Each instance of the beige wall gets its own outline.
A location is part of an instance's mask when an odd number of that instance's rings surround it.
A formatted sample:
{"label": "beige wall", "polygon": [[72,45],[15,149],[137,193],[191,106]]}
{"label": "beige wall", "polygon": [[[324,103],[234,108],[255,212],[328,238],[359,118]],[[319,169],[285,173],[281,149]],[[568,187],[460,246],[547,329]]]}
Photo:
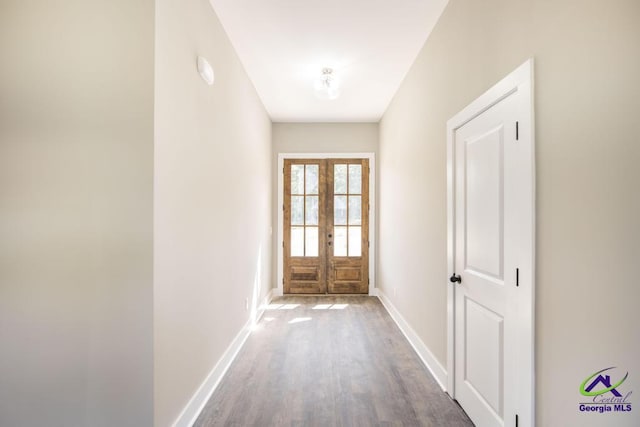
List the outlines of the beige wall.
{"label": "beige wall", "polygon": [[272,129],[272,167],[275,172],[272,176],[273,238],[272,254],[273,252],[272,277],[273,287],[277,287],[277,251],[279,243],[276,238],[278,229],[282,225],[277,223],[278,219],[278,154],[284,153],[375,153],[377,157],[378,147],[378,123],[274,123]]}
{"label": "beige wall", "polygon": [[272,132],[273,138],[273,151],[276,162],[278,153],[326,153],[377,152],[378,146],[378,123],[274,123]]}
{"label": "beige wall", "polygon": [[637,305],[640,295],[634,268],[640,258],[640,196],[636,186],[640,181],[640,145],[636,137],[640,132],[640,93],[637,79],[640,74],[639,28],[640,3],[636,1],[569,1],[451,0],[380,124],[380,245],[379,284],[442,364],[446,366],[446,121],[529,57],[535,57],[537,196],[537,273],[536,312],[537,425],[542,426],[631,426],[640,424],[640,411],[629,414],[578,414],[579,384],[592,372],[615,365],[630,372],[624,390],[640,390],[640,335],[637,329]]}
{"label": "beige wall", "polygon": [[[154,291],[155,425],[165,427],[173,422],[249,319],[251,311],[245,311],[245,297],[253,307],[269,292],[270,264],[271,187],[268,179],[271,175],[271,123],[209,3],[205,0],[158,0],[156,6],[156,129],[154,194],[155,200]],[[214,86],[206,86],[196,71],[196,55],[205,56],[215,70],[216,80]]]}
{"label": "beige wall", "polygon": [[0,3],[0,232],[0,426],[149,426],[152,422],[152,242],[154,1],[99,1],[31,2],[5,0]]}

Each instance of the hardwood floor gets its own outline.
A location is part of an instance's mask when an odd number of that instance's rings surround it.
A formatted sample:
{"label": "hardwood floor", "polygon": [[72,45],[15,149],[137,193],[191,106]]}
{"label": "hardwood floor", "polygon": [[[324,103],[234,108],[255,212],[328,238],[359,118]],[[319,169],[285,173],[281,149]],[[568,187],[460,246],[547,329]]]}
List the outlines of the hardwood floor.
{"label": "hardwood floor", "polygon": [[195,426],[400,426],[473,426],[461,408],[441,390],[377,298],[365,296],[306,296],[302,297],[282,297],[274,300],[214,393],[196,422]]}

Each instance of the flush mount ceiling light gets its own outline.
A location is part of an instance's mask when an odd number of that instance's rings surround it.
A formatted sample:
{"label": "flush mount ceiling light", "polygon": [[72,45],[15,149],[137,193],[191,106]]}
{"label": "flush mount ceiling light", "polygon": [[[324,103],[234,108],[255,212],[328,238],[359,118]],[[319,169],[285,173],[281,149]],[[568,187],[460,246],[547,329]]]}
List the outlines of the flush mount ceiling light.
{"label": "flush mount ceiling light", "polygon": [[315,81],[314,85],[315,93],[318,98],[328,100],[332,100],[337,99],[340,95],[339,82],[336,78],[331,68],[323,68],[321,76]]}

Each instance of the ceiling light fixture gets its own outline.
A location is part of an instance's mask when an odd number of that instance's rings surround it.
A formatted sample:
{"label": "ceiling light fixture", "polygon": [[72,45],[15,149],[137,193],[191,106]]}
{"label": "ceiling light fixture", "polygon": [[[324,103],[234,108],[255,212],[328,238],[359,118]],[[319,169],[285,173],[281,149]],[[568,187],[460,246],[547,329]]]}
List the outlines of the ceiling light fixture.
{"label": "ceiling light fixture", "polygon": [[314,85],[315,91],[316,96],[321,99],[329,100],[333,100],[337,99],[340,95],[339,82],[333,73],[333,69],[329,68],[322,68],[322,75],[316,80]]}

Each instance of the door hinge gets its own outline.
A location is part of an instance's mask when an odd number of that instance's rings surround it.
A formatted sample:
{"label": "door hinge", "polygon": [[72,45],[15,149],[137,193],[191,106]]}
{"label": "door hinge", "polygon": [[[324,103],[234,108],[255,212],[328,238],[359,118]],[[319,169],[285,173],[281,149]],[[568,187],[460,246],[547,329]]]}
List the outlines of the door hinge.
{"label": "door hinge", "polygon": [[282,206],[283,212],[285,210],[285,206],[283,203],[283,208]]}
{"label": "door hinge", "polygon": [[515,427],[518,427],[519,423],[519,418],[517,413],[515,416]]}
{"label": "door hinge", "polygon": [[519,139],[519,123],[520,122],[516,121],[516,141],[520,140]]}
{"label": "door hinge", "polygon": [[516,285],[518,288],[519,284],[519,268],[516,268]]}
{"label": "door hinge", "polygon": [[285,168],[283,166],[283,175],[285,172]]}
{"label": "door hinge", "polygon": [[285,281],[284,276],[282,279],[282,283],[284,286]]}
{"label": "door hinge", "polygon": [[285,243],[283,240],[282,245],[283,249],[285,247]]}

